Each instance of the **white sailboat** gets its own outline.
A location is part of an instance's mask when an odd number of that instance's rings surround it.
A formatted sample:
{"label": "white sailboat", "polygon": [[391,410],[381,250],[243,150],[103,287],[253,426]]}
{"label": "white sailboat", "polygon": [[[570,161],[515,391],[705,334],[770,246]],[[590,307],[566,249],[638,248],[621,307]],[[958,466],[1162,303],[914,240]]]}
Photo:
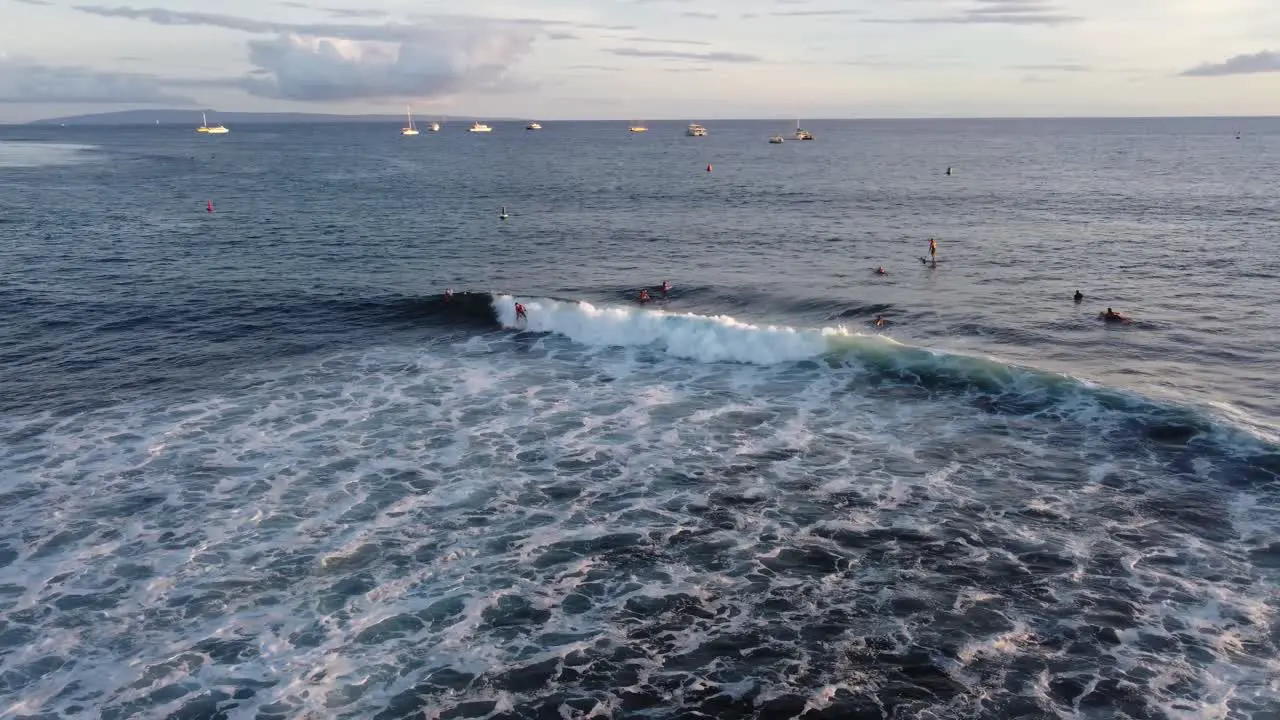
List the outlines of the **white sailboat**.
{"label": "white sailboat", "polygon": [[799,120],[798,119],[796,125],[795,138],[798,140],[813,140],[814,138],[813,134],[806,130],[801,129]]}
{"label": "white sailboat", "polygon": [[408,126],[401,129],[401,136],[414,136],[419,135],[419,131],[415,127],[410,107],[406,105],[406,109],[408,121]]}

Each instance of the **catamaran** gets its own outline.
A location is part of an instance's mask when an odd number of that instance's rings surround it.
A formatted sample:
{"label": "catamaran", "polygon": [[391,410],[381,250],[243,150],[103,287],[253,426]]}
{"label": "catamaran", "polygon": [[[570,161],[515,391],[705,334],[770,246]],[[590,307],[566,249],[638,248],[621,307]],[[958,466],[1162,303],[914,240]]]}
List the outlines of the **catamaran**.
{"label": "catamaran", "polygon": [[407,105],[406,110],[408,119],[408,123],[407,127],[402,127],[401,132],[401,136],[414,136],[419,135],[419,131],[416,128],[412,116],[411,110]]}
{"label": "catamaran", "polygon": [[196,129],[197,132],[211,134],[226,134],[230,130],[221,124],[214,126],[209,126],[207,123],[207,113],[202,112],[202,125]]}
{"label": "catamaran", "polygon": [[691,123],[687,129],[687,135],[693,137],[702,137],[707,135],[707,131],[705,127],[696,123]]}
{"label": "catamaran", "polygon": [[798,140],[813,140],[814,138],[813,134],[806,130],[801,129],[799,120],[798,119],[796,125],[795,138]]}

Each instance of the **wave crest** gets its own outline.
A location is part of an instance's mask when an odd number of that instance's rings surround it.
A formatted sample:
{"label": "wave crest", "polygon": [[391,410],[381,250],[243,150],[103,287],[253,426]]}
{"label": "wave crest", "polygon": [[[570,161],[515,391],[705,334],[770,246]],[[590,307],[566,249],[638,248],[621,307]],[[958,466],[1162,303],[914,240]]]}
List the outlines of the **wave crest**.
{"label": "wave crest", "polygon": [[[1052,416],[1079,426],[1124,429],[1124,435],[1163,445],[1184,446],[1204,438],[1225,449],[1270,455],[1276,451],[1267,438],[1215,413],[1154,400],[1133,392],[1105,387],[1065,374],[1007,364],[994,359],[943,352],[905,345],[885,336],[855,332],[845,327],[800,328],[742,322],[726,315],[708,316],[640,307],[596,306],[590,303],[496,294],[492,298],[492,311],[501,327],[560,335],[582,345],[594,347],[646,347],[661,350],[674,357],[698,361],[770,365],[820,360],[859,374],[864,391],[874,393],[883,385],[914,388],[921,392],[965,396],[977,412],[1007,416]],[[525,304],[528,320],[516,323],[515,302]]]}
{"label": "wave crest", "polygon": [[[813,359],[831,351],[835,338],[873,338],[853,333],[844,328],[801,329],[785,326],[749,324],[725,315],[712,316],[615,306],[598,307],[586,302],[568,302],[546,299],[518,299],[508,294],[494,297],[494,311],[503,327],[559,334],[581,344],[599,347],[646,346],[660,348],[672,356],[706,362],[732,362],[767,365]],[[528,311],[527,321],[517,323],[514,304],[523,303]]]}

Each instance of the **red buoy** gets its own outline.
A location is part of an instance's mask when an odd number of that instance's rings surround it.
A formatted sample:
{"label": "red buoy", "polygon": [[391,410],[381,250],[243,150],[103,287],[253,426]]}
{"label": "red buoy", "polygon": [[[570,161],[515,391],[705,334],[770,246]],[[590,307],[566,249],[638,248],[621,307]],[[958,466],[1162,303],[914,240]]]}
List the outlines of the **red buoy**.
{"label": "red buoy", "polygon": [[209,200],[207,204],[207,212],[210,213],[214,212],[214,208],[211,200]]}
{"label": "red buoy", "polygon": [[708,164],[706,170],[708,172],[712,172],[712,165],[710,164]]}

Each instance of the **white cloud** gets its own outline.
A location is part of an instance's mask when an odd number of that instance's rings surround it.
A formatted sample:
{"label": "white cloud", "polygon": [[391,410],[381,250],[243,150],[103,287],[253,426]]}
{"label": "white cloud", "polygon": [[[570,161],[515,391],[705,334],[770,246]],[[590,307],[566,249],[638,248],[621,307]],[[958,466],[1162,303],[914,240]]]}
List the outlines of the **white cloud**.
{"label": "white cloud", "polygon": [[519,32],[482,33],[467,37],[425,32],[419,40],[394,43],[287,34],[270,40],[250,40],[249,62],[262,72],[245,77],[240,84],[246,91],[259,96],[302,101],[324,101],[353,99],[430,98],[467,90],[485,90],[502,80],[511,64],[530,49],[533,35]]}
{"label": "white cloud", "polygon": [[444,16],[413,23],[389,23],[378,25],[331,23],[280,23],[212,13],[88,6],[79,6],[79,10],[96,15],[142,20],[169,26],[210,26],[256,34],[276,34],[275,38],[248,40],[248,60],[255,70],[231,83],[261,97],[302,101],[430,99],[466,91],[488,91],[502,86],[509,69],[531,50],[536,37],[569,37],[560,31],[548,30],[575,24],[529,19],[502,20],[457,16]]}

